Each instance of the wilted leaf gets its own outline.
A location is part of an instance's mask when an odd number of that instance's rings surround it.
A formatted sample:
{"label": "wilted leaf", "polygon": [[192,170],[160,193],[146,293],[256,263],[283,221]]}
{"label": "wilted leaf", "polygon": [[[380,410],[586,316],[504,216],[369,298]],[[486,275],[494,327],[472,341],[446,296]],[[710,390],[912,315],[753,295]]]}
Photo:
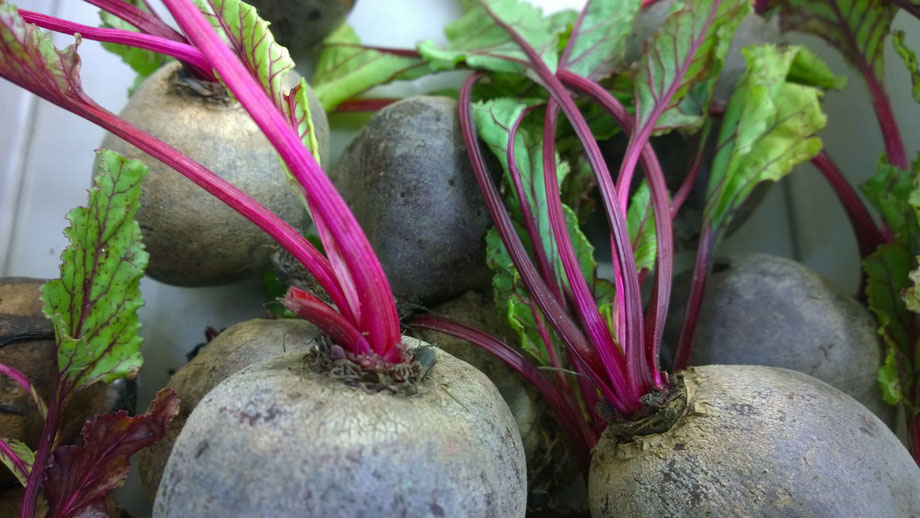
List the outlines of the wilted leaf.
{"label": "wilted leaf", "polygon": [[7,3],[0,3],[0,43],[4,48],[0,55],[0,76],[46,99],[66,107],[85,105],[97,106],[82,91],[79,75],[80,59],[75,51],[81,40],[79,36],[75,37],[75,43],[62,50],[57,49],[52,42],[50,37],[34,25],[25,23],[14,5]]}

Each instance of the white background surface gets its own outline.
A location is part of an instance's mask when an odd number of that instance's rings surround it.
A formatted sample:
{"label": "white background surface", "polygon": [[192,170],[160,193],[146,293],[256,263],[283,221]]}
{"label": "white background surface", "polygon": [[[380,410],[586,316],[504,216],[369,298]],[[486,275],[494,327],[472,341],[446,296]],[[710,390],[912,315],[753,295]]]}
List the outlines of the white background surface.
{"label": "white background surface", "polygon": [[[71,208],[84,203],[91,176],[93,153],[104,135],[98,128],[0,80],[0,276],[26,276],[46,278],[57,276],[59,254],[66,245],[62,232],[66,224],[64,216]],[[774,188],[753,218],[721,251],[765,251],[796,258],[829,277],[851,293],[856,288],[859,272],[854,238],[843,213],[823,179],[809,166],[802,166],[792,176],[785,188]],[[262,314],[260,286],[254,281],[216,288],[192,289],[174,288],[145,278],[141,287],[147,304],[142,310],[145,364],[139,379],[139,407],[144,409],[154,392],[168,380],[167,370],[184,364],[186,352],[203,340],[203,330],[208,326],[222,328]],[[836,72],[850,75],[850,85],[844,92],[828,94],[825,106],[830,118],[824,135],[827,149],[853,182],[868,179],[883,148],[864,85],[836,53],[815,38],[795,37],[821,53]],[[366,44],[410,48],[419,39],[443,41],[442,26],[461,12],[453,0],[359,0],[349,19]],[[79,49],[84,63],[82,78],[87,94],[115,113],[127,102],[126,92],[133,79],[132,71],[94,42],[85,41]],[[908,74],[892,49],[886,48],[888,86],[910,159],[920,145],[920,107],[910,98]],[[97,24],[97,8],[76,0],[18,0],[20,7],[92,25]],[[362,118],[351,116],[332,116],[335,152],[341,150]],[[908,31],[910,44],[920,51],[920,24],[901,16],[894,25]],[[578,0],[548,0],[534,2],[547,7],[578,6]],[[137,501],[126,506],[136,518],[147,514],[144,505]],[[73,38],[56,35],[58,47],[70,43]],[[401,86],[410,91],[421,87]]]}

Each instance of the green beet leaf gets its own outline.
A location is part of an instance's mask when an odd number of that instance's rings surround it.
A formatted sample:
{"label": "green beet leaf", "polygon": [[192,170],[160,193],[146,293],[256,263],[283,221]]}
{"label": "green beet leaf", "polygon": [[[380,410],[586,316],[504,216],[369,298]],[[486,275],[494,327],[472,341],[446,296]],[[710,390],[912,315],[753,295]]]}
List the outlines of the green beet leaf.
{"label": "green beet leaf", "polygon": [[384,50],[363,47],[356,33],[347,24],[343,24],[324,40],[322,50],[317,62],[312,80],[312,84],[324,108],[328,111],[333,109],[341,103],[375,86],[397,80],[412,80],[430,73],[430,68],[424,60],[417,56],[406,55]]}
{"label": "green beet leaf", "polygon": [[876,317],[879,325],[878,331],[887,349],[886,361],[877,375],[886,401],[895,405],[899,400],[908,404],[908,399],[902,399],[900,387],[911,386],[916,375],[915,370],[909,359],[910,350],[918,348],[910,331],[916,316],[910,313],[901,294],[911,288],[910,274],[915,256],[903,241],[897,240],[881,246],[870,256],[863,261],[863,267],[866,274],[866,293],[869,308]]}
{"label": "green beet leaf", "polygon": [[[736,210],[746,199],[757,184],[764,181],[776,181],[790,172],[795,165],[816,155],[821,148],[821,142],[816,135],[825,125],[826,119],[820,105],[822,91],[817,88],[787,81],[789,72],[803,51],[801,47],[791,46],[783,50],[770,45],[747,47],[742,51],[747,62],[748,70],[729,100],[723,120],[707,190],[708,203],[704,213],[704,224],[719,231],[728,227]],[[805,54],[808,60],[812,59],[811,54]]]}
{"label": "green beet leaf", "polygon": [[816,87],[826,90],[842,90],[848,82],[846,76],[835,74],[823,60],[805,47],[800,47],[798,52],[790,66],[786,78],[787,82]]}
{"label": "green beet leaf", "polygon": [[259,17],[255,8],[248,4],[239,0],[195,0],[206,17],[231,46],[247,68],[259,82],[278,108],[285,113],[305,145],[312,153],[315,159],[319,161],[318,145],[307,99],[307,85],[303,79],[288,92],[285,87],[285,77],[294,70],[295,65],[287,49],[275,40],[269,29],[270,23]]}
{"label": "green beet leaf", "polygon": [[892,41],[898,54],[902,59],[910,74],[912,82],[912,95],[917,102],[920,102],[920,63],[915,52],[907,46],[904,40],[906,34],[902,31],[894,31]]}
{"label": "green beet leaf", "polygon": [[[101,45],[110,52],[117,55],[136,72],[137,76],[134,83],[129,89],[129,95],[132,95],[144,80],[173,58],[151,51],[126,45],[105,42]],[[137,31],[136,27],[116,16],[106,11],[100,11],[101,27],[133,31]],[[146,3],[142,0],[124,0],[144,11],[149,12]]]}
{"label": "green beet leaf", "polygon": [[590,0],[584,8],[580,20],[576,22],[569,37],[571,48],[568,54],[564,56],[560,66],[572,72],[596,81],[606,78],[620,68],[624,59],[626,38],[630,34],[641,3],[639,0]]}
{"label": "green beet leaf", "polygon": [[886,358],[877,375],[877,380],[881,388],[884,401],[891,405],[895,405],[902,401],[903,397],[900,381],[900,377],[897,368],[897,362],[895,349],[889,348]]}
{"label": "green beet leaf", "polygon": [[920,290],[917,286],[920,276],[917,266],[917,238],[920,234],[917,213],[920,208],[920,187],[916,187],[920,171],[920,155],[909,172],[890,165],[883,158],[877,165],[876,174],[861,187],[867,198],[881,214],[893,234],[893,241],[883,245],[862,262],[866,276],[866,292],[868,305],[878,321],[880,334],[887,349],[886,361],[877,375],[886,401],[892,404],[899,402],[909,406],[915,402],[903,397],[902,387],[912,387],[917,379],[917,369],[911,360],[920,349],[920,344],[914,331],[920,311]]}
{"label": "green beet leaf", "polygon": [[25,486],[34,463],[35,453],[23,442],[16,440],[8,440],[0,437],[0,462],[10,470],[23,487]]}
{"label": "green beet leaf", "polygon": [[90,192],[88,206],[74,209],[66,216],[72,225],[64,231],[71,244],[62,254],[61,277],[42,286],[43,312],[53,321],[58,345],[59,393],[65,395],[100,380],[108,382],[135,375],[142,362],[140,351],[141,339],[136,333],[140,325],[135,311],[144,304],[140,296],[139,284],[149,257],[142,247],[140,227],[134,219],[138,206],[141,182],[148,169],[139,161],[125,159],[115,152],[103,150],[98,153],[96,185]]}
{"label": "green beet leaf", "polygon": [[[539,109],[524,120],[517,131],[513,151],[514,161],[525,196],[548,261],[552,266],[558,279],[566,278],[556,243],[551,230],[543,164],[542,128],[543,110]],[[510,131],[515,122],[525,110],[542,103],[542,99],[520,99],[501,98],[473,104],[473,114],[480,136],[498,159],[504,171],[512,216],[516,221],[523,222],[523,212],[515,190],[507,156]],[[582,271],[596,298],[603,298],[611,294],[609,283],[595,276],[596,264],[593,257],[594,249],[579,228],[577,214],[569,207],[563,204],[563,212],[571,241]],[[570,172],[570,166],[556,155],[556,182],[562,187]],[[577,186],[578,192],[562,193],[570,198],[581,194],[585,186],[592,187],[593,183],[588,182]]]}
{"label": "green beet leaf", "polygon": [[[493,271],[493,293],[496,306],[505,316],[511,328],[518,336],[520,349],[531,356],[542,365],[550,365],[551,363],[547,347],[552,347],[556,354],[563,349],[541,311],[531,298],[507,251],[498,234],[497,229],[492,228],[487,235],[487,264]],[[550,343],[546,343],[540,333],[541,329],[546,330]]]}
{"label": "green beet leaf", "polygon": [[637,129],[653,125],[658,133],[680,127],[699,128],[708,116],[708,107],[716,81],[736,30],[743,18],[751,12],[751,4],[746,0],[687,0],[681,8],[675,8],[651,39],[643,45],[643,53],[635,74]]}
{"label": "green beet leaf", "polygon": [[857,68],[870,71],[877,81],[882,82],[884,65],[883,60],[884,39],[889,32],[892,19],[897,9],[894,4],[886,0],[776,0],[769,3],[780,12],[781,27],[785,30],[794,30],[811,34],[820,37],[839,50]]}
{"label": "green beet leaf", "polygon": [[541,56],[550,70],[555,71],[558,60],[558,29],[551,18],[543,16],[539,9],[522,0],[479,0],[478,5],[470,9],[460,18],[444,27],[449,42],[446,48],[439,50],[431,40],[418,44],[418,51],[429,63],[434,70],[449,70],[465,62],[469,67],[507,73],[524,73],[528,67],[528,61],[524,52],[506,31],[489,15],[487,8],[501,20],[515,29]]}
{"label": "green beet leaf", "polygon": [[651,204],[650,191],[647,183],[644,179],[637,190],[633,195],[627,213],[627,225],[636,263],[637,272],[644,270],[651,271],[655,265],[657,250],[657,246],[654,211]]}
{"label": "green beet leaf", "polygon": [[[552,258],[557,256],[555,242],[551,236],[544,179],[542,141],[542,118],[537,114],[533,114],[521,124],[516,134],[514,149],[514,163],[520,175],[520,180],[526,195],[525,202],[529,206],[546,250],[547,257]],[[530,107],[543,103],[545,101],[537,98],[527,99],[499,98],[473,104],[473,116],[480,136],[500,162],[511,194],[508,196],[513,216],[518,221],[522,221],[520,200],[517,199],[507,157],[507,151],[511,127],[523,112]],[[568,171],[567,166],[562,166],[557,158],[557,180],[561,184]]]}
{"label": "green beet leaf", "polygon": [[876,166],[876,172],[869,180],[860,186],[863,193],[870,202],[879,212],[887,225],[896,236],[902,236],[909,240],[908,236],[916,232],[917,222],[914,210],[916,203],[911,204],[911,196],[918,196],[914,191],[915,181],[912,174],[889,164],[886,160],[882,159]]}

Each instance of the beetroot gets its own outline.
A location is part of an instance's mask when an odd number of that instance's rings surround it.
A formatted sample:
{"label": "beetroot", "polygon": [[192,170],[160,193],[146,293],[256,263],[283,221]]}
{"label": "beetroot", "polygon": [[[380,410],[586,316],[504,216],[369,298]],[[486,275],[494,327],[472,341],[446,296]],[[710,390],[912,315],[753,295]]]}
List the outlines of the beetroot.
{"label": "beetroot", "polygon": [[[882,356],[874,319],[865,307],[833,286],[824,277],[789,259],[759,254],[746,254],[715,260],[694,337],[692,365],[723,364],[745,364],[774,366],[800,371],[828,383],[857,400],[890,425],[893,421],[893,407],[883,402],[876,376]],[[676,280],[676,300],[685,300],[689,282],[688,275]],[[669,321],[671,346],[675,343],[680,324],[676,318]]]}
{"label": "beetroot", "polygon": [[[382,376],[375,379],[387,388],[350,376],[348,365],[325,351],[283,355],[246,369],[226,379],[201,401],[184,426],[167,464],[154,506],[154,516],[463,516],[506,517],[525,516],[526,486],[523,452],[514,420],[493,384],[478,371],[447,354],[406,338],[416,354],[427,354],[430,368],[421,380],[395,385],[396,377]],[[329,362],[342,367],[330,371]]]}
{"label": "beetroot", "polygon": [[319,333],[318,329],[308,322],[297,319],[267,320],[255,319],[236,324],[222,332],[199,351],[197,355],[173,375],[167,386],[176,390],[182,402],[179,413],[172,422],[165,437],[155,445],[140,452],[138,464],[141,480],[148,497],[152,500],[156,493],[162,473],[174,444],[188,417],[204,396],[227,377],[246,367],[285,353],[304,351],[312,346]]}
{"label": "beetroot", "polygon": [[485,263],[485,235],[491,223],[471,170],[457,119],[457,102],[445,97],[414,97],[393,104],[380,111],[354,138],[330,175],[367,235],[383,266],[397,300],[409,303],[434,304],[445,301],[469,289],[488,286],[489,273]]}
{"label": "beetroot", "polygon": [[[270,208],[294,226],[304,229],[310,221],[302,204],[290,189],[276,152],[247,114],[236,102],[230,100],[221,87],[191,78],[177,62],[165,66],[146,80],[120,114],[123,118],[156,135],[205,165]],[[255,273],[267,263],[273,240],[240,215],[163,164],[121,139],[108,134],[101,145],[130,158],[142,159],[151,168],[144,182],[138,220],[141,225],[145,246],[151,257],[146,274],[160,281],[181,286],[204,286],[231,282]],[[315,98],[311,102],[321,151],[328,149],[328,126],[320,104]]]}
{"label": "beetroot", "polygon": [[589,488],[593,518],[618,516],[645,517],[692,515],[710,516],[910,516],[920,508],[920,473],[902,444],[877,417],[849,397],[822,382],[797,372],[767,366],[709,366],[689,368],[682,376],[687,397],[685,410],[672,427],[660,433],[615,437],[613,425],[608,428],[593,452]]}

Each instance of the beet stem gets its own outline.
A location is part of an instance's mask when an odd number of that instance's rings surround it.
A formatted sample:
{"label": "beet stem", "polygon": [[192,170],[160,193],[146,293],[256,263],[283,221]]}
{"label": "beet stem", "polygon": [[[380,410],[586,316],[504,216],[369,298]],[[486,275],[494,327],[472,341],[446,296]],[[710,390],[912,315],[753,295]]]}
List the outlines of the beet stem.
{"label": "beet stem", "polygon": [[556,123],[558,116],[558,105],[550,98],[546,111],[543,138],[543,164],[549,220],[566,277],[575,302],[574,307],[584,328],[587,332],[601,359],[607,375],[612,379],[618,379],[623,384],[628,384],[625,361],[596,305],[593,295],[588,287],[573,248],[563,212],[555,166],[556,152],[555,143]]}
{"label": "beet stem", "polygon": [[[650,143],[646,142],[641,151],[640,160],[649,184],[652,205],[655,214],[657,261],[656,276],[646,320],[646,332],[645,355],[655,386],[664,387],[664,380],[660,372],[659,356],[660,344],[669,305],[673,270],[673,226],[670,216],[672,212],[668,198],[666,182],[656,154]],[[625,108],[612,94],[596,83],[566,70],[560,70],[557,75],[567,86],[597,102],[606,111],[611,115],[624,132],[633,132],[634,121]]]}
{"label": "beet stem", "polygon": [[581,362],[586,373],[593,379],[604,396],[612,403],[619,403],[618,392],[614,391],[602,374],[603,370],[596,352],[590,347],[580,329],[568,316],[537,272],[515,230],[509,214],[503,204],[501,196],[492,181],[480,149],[475,124],[472,117],[471,94],[472,87],[482,75],[474,72],[465,81],[460,91],[458,106],[461,129],[473,169],[481,191],[501,239],[507,250],[528,291],[565,344],[574,362]]}
{"label": "beet stem", "polygon": [[235,54],[223,42],[200,11],[188,0],[164,0],[165,5],[194,45],[202,51],[220,75],[222,80],[236,97],[276,149],[303,188],[315,223],[340,286],[345,294],[351,312],[357,320],[357,327],[364,333],[378,355],[385,356],[401,343],[401,332],[393,295],[383,270],[366,236],[343,199],[289,123]]}
{"label": "beet stem", "polygon": [[[537,107],[531,106],[524,110],[510,127],[506,150],[506,158],[513,186],[518,199],[526,231],[529,236],[538,268],[545,282],[559,302],[564,304],[565,300],[562,296],[563,287],[558,283],[554,276],[554,270],[547,257],[544,245],[541,241],[540,234],[537,228],[537,222],[522,182],[522,178],[514,156],[516,135],[524,118]],[[534,191],[532,195],[537,195]]]}
{"label": "beet stem", "polygon": [[674,362],[671,369],[675,372],[686,369],[689,364],[694,334],[698,323],[708,276],[711,271],[711,255],[717,233],[708,225],[704,225],[701,232],[693,274],[691,287]]}
{"label": "beet stem", "polygon": [[117,29],[93,27],[72,22],[43,14],[25,10],[18,10],[19,14],[25,21],[46,29],[66,34],[75,35],[79,33],[82,38],[96,41],[121,44],[151,51],[176,58],[195,72],[198,77],[206,78],[211,81],[216,81],[215,75],[211,71],[210,64],[200,51],[186,43],[158,36]]}
{"label": "beet stem", "polygon": [[891,238],[884,237],[868,210],[858,195],[831,158],[824,150],[810,160],[828,182],[834,191],[846,212],[857,239],[861,258],[865,259],[874,252],[879,245],[890,242]]}
{"label": "beet stem", "polygon": [[642,303],[635,263],[625,219],[625,213],[615,195],[615,189],[605,162],[597,144],[584,118],[561,82],[548,68],[536,51],[509,25],[502,20],[484,3],[479,3],[498,26],[508,33],[527,56],[530,65],[544,87],[559,105],[573,127],[587,154],[588,160],[598,180],[606,212],[615,240],[614,269],[615,275],[623,278],[623,290],[617,292],[617,299],[626,309],[627,315],[624,340],[620,343],[625,352],[628,382],[622,395],[627,404],[626,413],[633,413],[628,409],[640,407],[639,398],[646,393],[652,384],[651,366],[646,364],[643,352],[644,334]]}
{"label": "beet stem", "polygon": [[145,12],[141,9],[124,0],[84,0],[84,1],[116,16],[136,27],[143,33],[168,39],[181,43],[187,43],[186,38],[173,29],[159,18],[146,0],[144,2],[150,12]]}

